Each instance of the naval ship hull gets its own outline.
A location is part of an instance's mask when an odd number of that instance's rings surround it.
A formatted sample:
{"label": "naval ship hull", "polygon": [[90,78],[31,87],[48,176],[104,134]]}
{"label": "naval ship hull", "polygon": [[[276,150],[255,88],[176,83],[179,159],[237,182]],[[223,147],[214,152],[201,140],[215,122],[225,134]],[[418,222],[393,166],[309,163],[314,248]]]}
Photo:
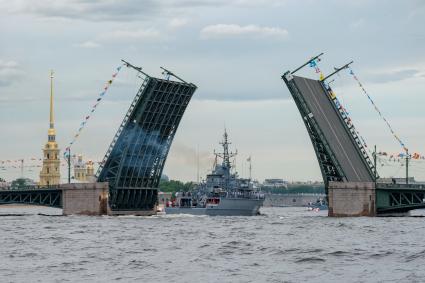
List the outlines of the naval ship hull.
{"label": "naval ship hull", "polygon": [[221,198],[219,204],[215,205],[208,205],[205,207],[165,207],[165,214],[184,214],[199,215],[222,216],[249,216],[260,215],[259,211],[265,199],[252,199],[230,198]]}

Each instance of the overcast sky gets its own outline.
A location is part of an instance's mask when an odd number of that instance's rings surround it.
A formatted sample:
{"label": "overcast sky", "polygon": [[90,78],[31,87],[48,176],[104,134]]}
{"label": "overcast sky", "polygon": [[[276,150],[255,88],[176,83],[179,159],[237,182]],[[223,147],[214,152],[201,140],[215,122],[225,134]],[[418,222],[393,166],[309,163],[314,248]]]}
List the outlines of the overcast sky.
{"label": "overcast sky", "polygon": [[[93,0],[62,0],[12,1],[0,0],[0,160],[42,157],[42,148],[47,140],[49,97],[49,69],[55,69],[55,97],[57,140],[61,148],[65,148],[121,59],[126,59],[152,75],[161,76],[160,66],[167,67],[186,80],[196,84],[198,89],[189,105],[173,143],[164,171],[171,179],[196,180],[196,148],[200,151],[200,174],[205,175],[212,165],[214,148],[218,150],[224,127],[228,129],[233,148],[238,148],[237,169],[243,177],[248,175],[247,156],[252,155],[254,178],[283,178],[287,180],[321,180],[320,171],[307,133],[294,102],[280,77],[284,71],[295,68],[315,54],[326,52],[319,66],[325,73],[353,59],[353,69],[390,123],[411,151],[425,155],[425,1],[361,1],[219,0],[156,1],[116,0],[97,1]],[[124,67],[73,148],[74,152],[94,160],[101,160],[140,83],[133,70]],[[369,145],[377,144],[379,150],[397,154],[402,150],[348,72],[341,72],[334,83],[336,93],[350,113],[356,126]],[[397,163],[379,168],[382,176],[402,176],[405,169]],[[414,162],[410,171],[420,179],[425,180],[425,162]],[[0,172],[0,177],[17,178],[21,170],[11,168]],[[25,176],[38,180],[39,169],[25,170]],[[318,76],[311,68],[305,68],[301,74],[314,78]]]}

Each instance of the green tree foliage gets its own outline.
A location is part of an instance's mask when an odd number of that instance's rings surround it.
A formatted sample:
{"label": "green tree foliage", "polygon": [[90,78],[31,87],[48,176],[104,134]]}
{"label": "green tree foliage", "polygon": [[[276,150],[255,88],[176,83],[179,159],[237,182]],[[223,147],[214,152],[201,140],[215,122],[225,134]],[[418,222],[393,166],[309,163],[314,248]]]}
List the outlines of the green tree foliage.
{"label": "green tree foliage", "polygon": [[13,181],[12,180],[11,187],[14,188],[24,188],[24,187],[33,185],[33,181],[27,178],[19,178]]}
{"label": "green tree foliage", "polygon": [[184,183],[180,181],[176,180],[164,181],[166,180],[161,180],[159,186],[159,190],[163,192],[178,192],[182,191],[186,192],[191,190],[195,187],[195,183],[191,182],[188,182]]}
{"label": "green tree foliage", "polygon": [[6,180],[0,177],[0,182],[6,182]]}
{"label": "green tree foliage", "polygon": [[287,188],[283,187],[277,188],[264,188],[260,189],[264,192],[266,192],[276,194],[290,194],[307,193],[324,194],[325,190],[323,185],[319,186],[305,185],[294,185]]}

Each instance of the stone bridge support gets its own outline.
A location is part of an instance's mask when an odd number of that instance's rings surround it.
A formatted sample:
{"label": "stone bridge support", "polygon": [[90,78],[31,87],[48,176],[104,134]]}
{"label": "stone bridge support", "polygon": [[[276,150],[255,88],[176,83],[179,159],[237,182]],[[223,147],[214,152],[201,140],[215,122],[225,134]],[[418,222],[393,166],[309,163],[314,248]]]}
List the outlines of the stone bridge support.
{"label": "stone bridge support", "polygon": [[60,186],[62,193],[63,215],[105,215],[109,214],[108,199],[108,191],[109,187],[107,182],[103,182],[99,183],[78,183],[64,184]]}
{"label": "stone bridge support", "polygon": [[362,216],[376,216],[376,199],[375,184],[372,182],[329,182],[328,189],[328,197],[329,207],[328,216],[339,217]]}

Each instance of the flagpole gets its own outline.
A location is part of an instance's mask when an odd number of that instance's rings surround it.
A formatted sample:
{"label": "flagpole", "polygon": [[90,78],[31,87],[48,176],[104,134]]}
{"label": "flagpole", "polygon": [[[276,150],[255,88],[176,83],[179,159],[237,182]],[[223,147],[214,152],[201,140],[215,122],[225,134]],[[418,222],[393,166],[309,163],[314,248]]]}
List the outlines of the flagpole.
{"label": "flagpole", "polygon": [[252,166],[251,155],[249,158],[249,179],[251,182],[252,176]]}
{"label": "flagpole", "polygon": [[72,183],[71,182],[71,150],[69,146],[68,151],[68,184]]}
{"label": "flagpole", "polygon": [[199,185],[199,175],[200,177],[199,170],[199,144],[197,144],[197,182]]}
{"label": "flagpole", "polygon": [[405,179],[407,186],[409,183],[408,177],[409,173],[408,169],[409,163],[409,154],[407,148],[406,151],[406,181]]}

